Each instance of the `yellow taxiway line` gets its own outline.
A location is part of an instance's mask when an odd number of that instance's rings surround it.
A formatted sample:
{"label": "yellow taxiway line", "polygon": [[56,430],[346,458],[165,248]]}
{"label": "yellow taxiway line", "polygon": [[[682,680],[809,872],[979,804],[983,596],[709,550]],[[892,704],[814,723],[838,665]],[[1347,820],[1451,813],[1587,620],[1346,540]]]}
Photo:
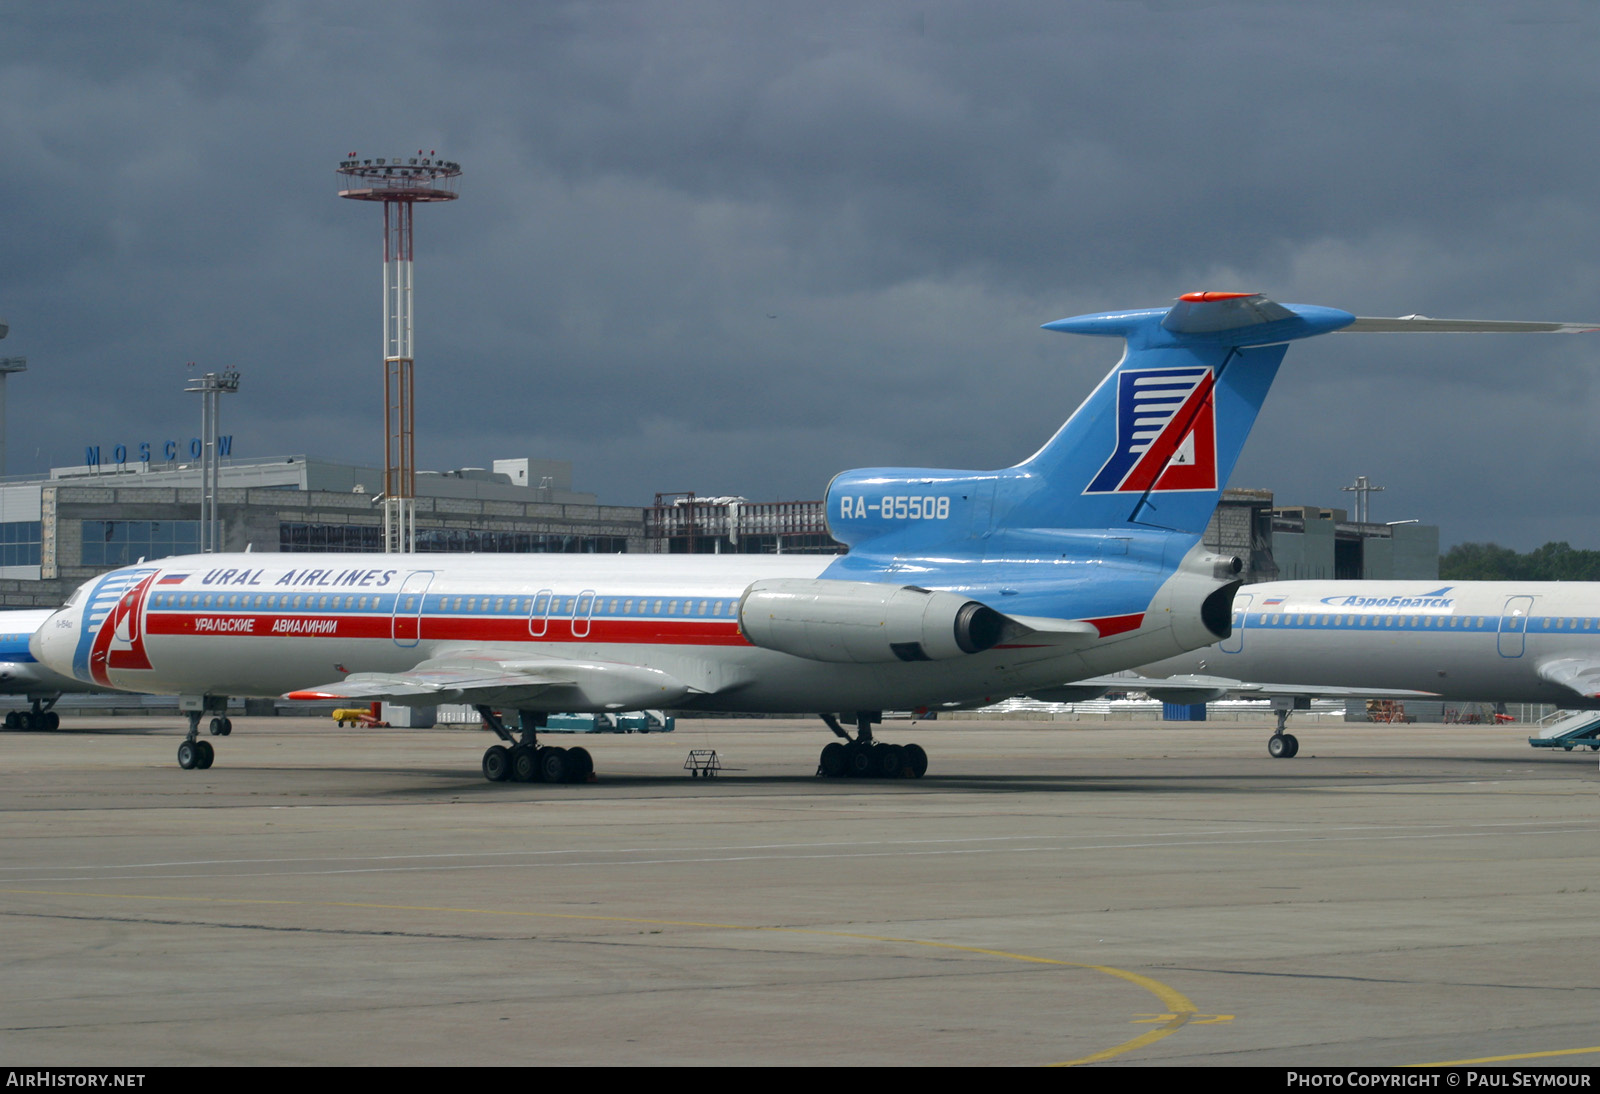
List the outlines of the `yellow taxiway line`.
{"label": "yellow taxiway line", "polygon": [[0,889],[0,894],[200,903],[235,905],[324,907],[569,920],[756,932],[789,933],[933,948],[996,957],[1015,961],[1091,971],[1125,981],[1154,995],[1166,1009],[1161,1014],[1137,1016],[1137,1022],[1156,1023],[1155,1027],[1124,1042],[1085,1056],[1048,1065],[1057,1067],[1102,1062],[1151,1045],[1200,1018],[1200,1025],[1229,1020],[1232,1016],[1214,1015],[1201,1017],[1195,1005],[1176,989],[1145,975],[1105,965],[1088,964],[976,946],[930,940],[808,928],[514,910],[353,902],[282,900],[254,898],[188,897],[18,889]]}

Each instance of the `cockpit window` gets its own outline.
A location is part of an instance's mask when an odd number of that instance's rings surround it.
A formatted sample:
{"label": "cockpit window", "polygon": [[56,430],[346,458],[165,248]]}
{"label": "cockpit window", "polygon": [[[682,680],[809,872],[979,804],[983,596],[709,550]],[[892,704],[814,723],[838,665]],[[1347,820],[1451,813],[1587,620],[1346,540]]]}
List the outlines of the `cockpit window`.
{"label": "cockpit window", "polygon": [[61,611],[73,606],[92,582],[86,582],[77,587],[61,605]]}

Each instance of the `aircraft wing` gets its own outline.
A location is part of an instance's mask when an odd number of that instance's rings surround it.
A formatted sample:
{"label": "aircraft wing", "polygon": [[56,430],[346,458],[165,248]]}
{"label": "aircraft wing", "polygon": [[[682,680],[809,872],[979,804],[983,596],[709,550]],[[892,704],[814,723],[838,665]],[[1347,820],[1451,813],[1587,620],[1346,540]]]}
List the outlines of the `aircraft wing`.
{"label": "aircraft wing", "polygon": [[1600,697],[1600,661],[1580,658],[1564,658],[1545,662],[1539,665],[1536,671],[1540,678],[1555,685],[1567,688],[1586,699],[1592,700]]}
{"label": "aircraft wing", "polygon": [[456,651],[444,657],[423,661],[410,670],[396,673],[353,673],[342,680],[285,694],[290,700],[385,700],[411,704],[455,703],[515,706],[522,704],[542,709],[594,709],[632,710],[650,706],[667,708],[696,690],[662,670],[626,663],[519,657],[499,651]]}
{"label": "aircraft wing", "polygon": [[[1244,698],[1269,698],[1275,696],[1287,696],[1311,698],[1385,699],[1438,699],[1441,693],[1416,690],[1348,687],[1308,684],[1259,683],[1225,677],[1204,675],[1181,675],[1164,678],[1154,678],[1128,673],[1089,678],[1066,685],[1064,690],[1091,688],[1143,691],[1159,700],[1165,694],[1175,696],[1170,701],[1200,701],[1193,697],[1202,693],[1212,693],[1216,699],[1228,694]],[[1043,693],[1032,693],[1038,698]]]}

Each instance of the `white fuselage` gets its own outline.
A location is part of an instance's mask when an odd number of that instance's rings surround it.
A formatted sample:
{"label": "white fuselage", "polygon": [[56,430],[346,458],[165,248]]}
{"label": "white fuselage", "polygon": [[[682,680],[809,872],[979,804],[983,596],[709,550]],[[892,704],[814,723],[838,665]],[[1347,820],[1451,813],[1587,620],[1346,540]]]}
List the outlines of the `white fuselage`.
{"label": "white fuselage", "polygon": [[46,608],[0,611],[0,694],[45,698],[67,693],[100,690],[57,672],[37,661],[30,648],[30,640],[55,610]]}
{"label": "white fuselage", "polygon": [[[1112,671],[1195,646],[1197,617],[1191,606],[1218,583],[1179,570],[1138,614],[1097,621],[1100,637],[1078,642],[1069,652],[1047,642],[1020,642],[949,660],[860,664],[817,661],[751,645],[737,623],[740,599],[755,580],[817,577],[835,558],[826,556],[496,555],[243,555],[193,556],[128,568],[87,583],[42,630],[34,646],[41,660],[82,680],[128,690],[179,695],[275,696],[341,681],[353,673],[405,673],[432,659],[481,653],[502,663],[522,658],[616,665],[619,680],[640,665],[682,682],[685,692],[646,705],[749,711],[841,711],[994,700],[1070,676]],[[551,709],[607,709],[623,701],[563,693],[550,696]]]}
{"label": "white fuselage", "polygon": [[[1287,581],[1246,586],[1235,597],[1232,636],[1221,643],[1144,666],[1145,676],[1207,675],[1263,684],[1306,685],[1433,692],[1448,700],[1552,703],[1563,706],[1600,705],[1600,582]],[[1594,676],[1584,676],[1585,662],[1596,668]]]}

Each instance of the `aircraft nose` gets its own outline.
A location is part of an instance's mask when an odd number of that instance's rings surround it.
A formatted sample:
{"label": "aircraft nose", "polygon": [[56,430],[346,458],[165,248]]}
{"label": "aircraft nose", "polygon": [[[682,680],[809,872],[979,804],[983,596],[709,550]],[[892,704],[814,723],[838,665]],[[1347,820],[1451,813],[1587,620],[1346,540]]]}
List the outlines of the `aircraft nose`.
{"label": "aircraft nose", "polygon": [[63,675],[72,676],[72,659],[76,629],[74,615],[71,609],[64,608],[49,616],[44,623],[29,639],[29,650],[35,660]]}

